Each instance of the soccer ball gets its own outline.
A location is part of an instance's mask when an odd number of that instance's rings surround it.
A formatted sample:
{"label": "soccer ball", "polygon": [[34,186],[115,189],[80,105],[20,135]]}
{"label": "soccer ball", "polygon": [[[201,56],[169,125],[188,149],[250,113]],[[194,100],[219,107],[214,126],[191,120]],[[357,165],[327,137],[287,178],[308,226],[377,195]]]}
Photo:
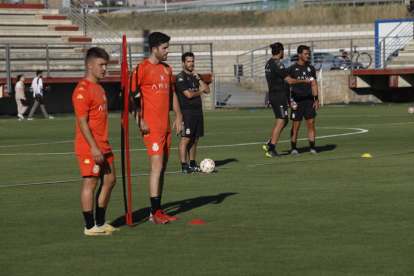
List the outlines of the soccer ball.
{"label": "soccer ball", "polygon": [[409,107],[408,110],[409,115],[410,114],[414,114],[414,107]]}
{"label": "soccer ball", "polygon": [[215,167],[215,162],[211,159],[207,158],[203,160],[202,160],[200,164],[201,171],[205,173],[210,173],[214,171]]}

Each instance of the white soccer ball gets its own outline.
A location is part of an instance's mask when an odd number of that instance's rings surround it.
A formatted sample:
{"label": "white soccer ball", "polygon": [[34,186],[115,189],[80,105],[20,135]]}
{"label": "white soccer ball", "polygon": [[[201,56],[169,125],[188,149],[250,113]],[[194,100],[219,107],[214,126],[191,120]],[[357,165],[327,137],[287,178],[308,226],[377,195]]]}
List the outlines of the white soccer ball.
{"label": "white soccer ball", "polygon": [[414,107],[409,107],[408,110],[409,115],[410,114],[414,114]]}
{"label": "white soccer ball", "polygon": [[202,160],[200,164],[200,169],[201,167],[202,172],[206,173],[210,173],[214,171],[215,167],[215,162],[211,159],[207,158],[203,160]]}

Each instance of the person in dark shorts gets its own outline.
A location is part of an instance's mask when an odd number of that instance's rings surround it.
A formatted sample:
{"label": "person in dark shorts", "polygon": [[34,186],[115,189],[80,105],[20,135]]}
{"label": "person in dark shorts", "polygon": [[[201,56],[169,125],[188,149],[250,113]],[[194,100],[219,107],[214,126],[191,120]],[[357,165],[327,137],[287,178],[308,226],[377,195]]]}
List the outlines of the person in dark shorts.
{"label": "person in dark shorts", "polygon": [[271,157],[282,157],[277,152],[275,147],[282,131],[288,123],[288,111],[289,87],[290,84],[308,84],[312,82],[308,79],[299,79],[301,80],[294,79],[289,76],[285,67],[279,60],[283,59],[284,48],[282,43],[278,42],[270,45],[272,51],[272,58],[267,63],[265,67],[265,72],[269,90],[269,101],[275,114],[276,122],[271,133],[271,136],[266,145],[263,145],[263,149],[266,150],[266,156]]}
{"label": "person in dark shorts", "polygon": [[297,52],[299,59],[297,63],[289,67],[289,75],[297,80],[306,79],[310,79],[312,80],[311,84],[305,83],[292,85],[291,95],[292,94],[290,105],[292,109],[291,114],[291,119],[293,122],[291,133],[291,155],[299,155],[297,148],[297,138],[302,119],[305,118],[308,131],[308,135],[310,147],[310,152],[313,156],[318,154],[315,148],[315,129],[314,127],[316,112],[319,106],[318,91],[316,76],[316,70],[308,61],[310,54],[310,48],[304,45],[300,45],[297,50]]}
{"label": "person in dark shorts", "polygon": [[[183,118],[184,128],[181,134],[181,139],[179,145],[179,156],[182,167],[182,172],[186,173],[201,172],[200,168],[196,162],[196,149],[199,138],[204,136],[204,128],[201,93],[209,94],[210,92],[209,86],[205,83],[202,77],[194,68],[194,54],[190,52],[182,54],[182,62],[184,70],[176,76],[176,91],[179,97],[180,103],[180,107]],[[187,154],[191,163],[187,163]]]}

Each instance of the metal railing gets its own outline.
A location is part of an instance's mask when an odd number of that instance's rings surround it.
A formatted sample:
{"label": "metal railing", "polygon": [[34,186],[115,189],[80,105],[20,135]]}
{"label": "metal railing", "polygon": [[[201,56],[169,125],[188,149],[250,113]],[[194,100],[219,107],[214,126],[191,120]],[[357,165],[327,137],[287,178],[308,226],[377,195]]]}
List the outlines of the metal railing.
{"label": "metal railing", "polygon": [[[88,49],[97,46],[106,49],[115,49],[110,54],[110,58],[111,62],[108,67],[109,76],[119,76],[121,63],[120,60],[121,55],[122,43],[0,43],[0,79],[4,78],[10,93],[12,91],[11,78],[19,74],[24,74],[28,77],[34,77],[36,69],[43,70],[47,78],[66,77],[85,77],[86,69],[84,60]],[[166,62],[170,65],[175,75],[182,71],[182,64],[181,57],[184,52],[190,51],[194,53],[197,71],[203,74],[208,74],[213,73],[213,52],[212,43],[172,43],[170,46],[170,53]],[[149,56],[148,45],[141,43],[129,43],[127,50],[127,55],[130,71],[142,61]]]}

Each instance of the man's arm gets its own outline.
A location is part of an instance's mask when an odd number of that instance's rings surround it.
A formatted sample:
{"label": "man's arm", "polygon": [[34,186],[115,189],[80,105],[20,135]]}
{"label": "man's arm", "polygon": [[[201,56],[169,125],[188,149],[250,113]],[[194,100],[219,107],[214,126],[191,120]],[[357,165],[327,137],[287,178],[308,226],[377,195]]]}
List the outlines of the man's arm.
{"label": "man's arm", "polygon": [[175,91],[173,91],[173,110],[176,116],[176,118],[174,121],[173,125],[173,129],[176,128],[176,135],[178,136],[183,129],[184,129],[181,111],[179,102],[178,97]]}
{"label": "man's arm", "polygon": [[196,70],[192,70],[194,71],[192,72],[194,77],[198,80],[200,85],[199,90],[200,90],[206,94],[209,94],[211,92],[209,87],[204,81],[200,75]]}
{"label": "man's arm", "polygon": [[102,152],[99,148],[95,140],[94,139],[92,132],[88,124],[89,116],[84,116],[86,117],[77,117],[78,124],[82,134],[91,148],[91,154],[94,160],[98,165],[102,164],[104,160],[104,156]]}
{"label": "man's arm", "polygon": [[140,113],[135,104],[132,93],[131,95],[130,93],[129,104],[129,111],[133,116],[134,117],[136,122],[139,127],[141,132],[144,134],[148,134],[150,130],[149,129],[148,125],[146,123],[142,118]]}
{"label": "man's arm", "polygon": [[313,106],[315,110],[317,110],[319,106],[318,89],[317,80],[315,79],[312,83],[311,89],[312,87],[312,93],[314,97],[315,100]]}

